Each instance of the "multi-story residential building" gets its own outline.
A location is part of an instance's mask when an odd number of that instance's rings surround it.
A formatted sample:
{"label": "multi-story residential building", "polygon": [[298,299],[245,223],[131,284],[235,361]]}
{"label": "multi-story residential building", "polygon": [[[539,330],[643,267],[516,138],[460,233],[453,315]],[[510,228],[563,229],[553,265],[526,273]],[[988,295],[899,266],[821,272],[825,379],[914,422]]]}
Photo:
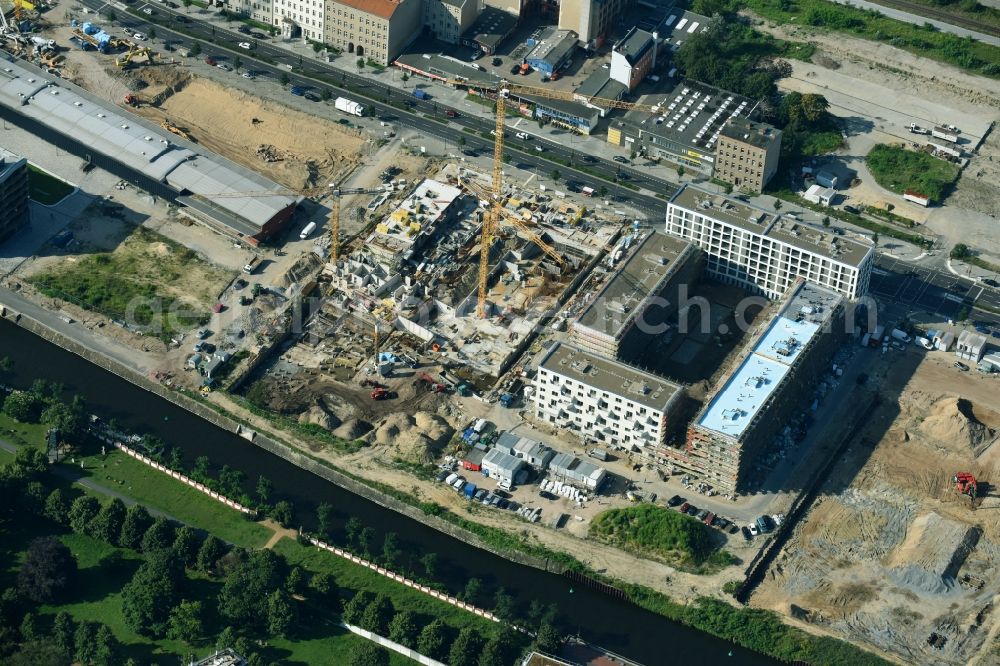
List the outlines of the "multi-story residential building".
{"label": "multi-story residential building", "polygon": [[733,369],[724,375],[717,391],[689,428],[684,450],[665,448],[662,456],[678,467],[699,475],[721,492],[728,493],[745,490],[748,486],[755,464],[765,458],[781,431],[795,411],[801,410],[845,336],[845,313],[847,302],[842,295],[826,288],[800,281],[775,316],[751,336]]}
{"label": "multi-story residential building", "polygon": [[480,8],[480,0],[424,0],[424,15],[423,19],[425,28],[431,32],[436,39],[453,44],[458,44],[462,34],[472,26],[479,14]]}
{"label": "multi-story residential building", "polygon": [[571,30],[577,33],[579,40],[590,48],[597,48],[603,45],[607,38],[617,25],[623,14],[632,4],[631,0],[561,0],[559,7],[558,28],[562,30]]}
{"label": "multi-story residential building", "polygon": [[745,118],[733,118],[722,127],[718,138],[713,176],[717,179],[730,183],[742,190],[753,193],[761,193],[764,187],[777,170],[782,135],[781,131],[768,124],[755,122]]}
{"label": "multi-story residential building", "polygon": [[274,7],[276,0],[229,0],[226,5],[228,9],[234,13],[250,18],[256,21],[270,25],[279,25],[274,20]]}
{"label": "multi-story residential building", "polygon": [[[324,37],[325,15],[328,3],[324,0],[272,0],[270,22],[277,27],[282,35],[286,37],[299,37],[316,41],[323,41]],[[266,15],[266,9],[257,9],[257,13]],[[246,5],[253,0],[241,0]]]}
{"label": "multi-story residential building", "polygon": [[682,403],[685,390],[679,385],[621,362],[596,355],[560,342],[554,342],[542,355],[534,382],[533,411],[538,419],[558,427],[576,431],[585,441],[605,443],[614,446],[637,447],[652,457],[662,445]]}
{"label": "multi-story residential building", "polygon": [[26,159],[4,149],[0,148],[0,242],[7,239],[27,223],[29,219],[28,198],[28,163]]}
{"label": "multi-story residential building", "polygon": [[619,263],[572,323],[571,333],[574,344],[589,352],[626,361],[637,362],[652,339],[662,334],[665,322],[677,312],[678,304],[687,299],[687,289],[697,281],[702,269],[702,252],[690,243],[659,232],[647,233],[645,238],[625,238],[609,253],[609,261]]}
{"label": "multi-story residential building", "polygon": [[808,226],[791,217],[783,216],[737,199],[726,197],[689,185],[678,191],[667,206],[666,233],[696,243],[706,254],[706,272],[720,281],[756,290],[771,298],[779,298],[801,278],[829,288],[852,299],[859,298],[867,293],[875,255],[874,247],[870,244],[836,235],[828,231]]}
{"label": "multi-story residential building", "polygon": [[658,46],[656,37],[647,31],[634,27],[613,46],[610,67],[610,78],[627,86],[629,91],[633,91],[655,66]]}
{"label": "multi-story residential building", "polygon": [[[424,15],[421,0],[326,0],[325,15],[325,24],[320,24],[323,28],[323,41],[348,53],[386,65],[397,55],[418,35],[422,28]],[[279,20],[279,4],[275,8],[275,21]]]}

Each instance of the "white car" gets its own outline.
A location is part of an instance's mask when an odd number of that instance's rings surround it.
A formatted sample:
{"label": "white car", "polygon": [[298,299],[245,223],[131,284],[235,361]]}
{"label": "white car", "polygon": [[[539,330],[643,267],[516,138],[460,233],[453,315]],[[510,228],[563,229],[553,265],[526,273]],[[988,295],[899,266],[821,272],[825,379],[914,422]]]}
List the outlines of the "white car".
{"label": "white car", "polygon": [[774,522],[776,527],[782,525],[784,518],[784,514],[773,514],[771,517]]}
{"label": "white car", "polygon": [[148,15],[152,15],[154,12],[153,8],[147,7],[142,10],[142,12]]}
{"label": "white car", "polygon": [[528,134],[523,132],[517,132],[515,136],[519,139],[523,140],[527,140],[530,138]]}
{"label": "white car", "polygon": [[758,536],[760,532],[756,523],[752,522],[747,525],[747,526],[752,536],[754,537]]}
{"label": "white car", "polygon": [[253,80],[255,79],[255,75],[251,72],[243,72],[242,77],[246,79]]}
{"label": "white car", "polygon": [[244,49],[249,50],[253,48],[251,43],[249,42],[244,42],[246,41],[238,43],[238,47]]}
{"label": "white car", "polygon": [[538,153],[544,152],[544,147],[538,144],[535,144],[534,148],[536,152],[540,152]]}
{"label": "white car", "polygon": [[224,63],[217,63],[216,67],[224,71],[232,71],[232,67]]}
{"label": "white car", "polygon": [[144,41],[148,38],[147,37],[144,33],[138,32],[137,32],[133,34],[133,38],[138,41]]}

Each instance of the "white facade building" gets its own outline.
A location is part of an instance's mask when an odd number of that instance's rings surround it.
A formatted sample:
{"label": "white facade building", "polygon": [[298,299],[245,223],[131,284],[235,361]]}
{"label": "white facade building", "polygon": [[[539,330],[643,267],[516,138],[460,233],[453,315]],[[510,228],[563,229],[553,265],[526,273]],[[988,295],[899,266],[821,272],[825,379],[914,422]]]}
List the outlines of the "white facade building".
{"label": "white facade building", "polygon": [[559,427],[577,431],[584,440],[638,449],[652,455],[655,449],[664,444],[666,433],[683,400],[684,388],[667,380],[615,360],[602,357],[556,341],[543,355],[538,367],[533,398],[534,415],[540,420]]}
{"label": "white facade building", "polygon": [[779,298],[790,289],[798,278],[826,287],[853,299],[861,298],[867,292],[876,251],[872,245],[808,226],[790,217],[785,217],[750,204],[687,185],[680,190],[668,204],[665,229],[667,233],[693,242],[706,252],[706,272],[720,281],[756,289],[772,299]]}

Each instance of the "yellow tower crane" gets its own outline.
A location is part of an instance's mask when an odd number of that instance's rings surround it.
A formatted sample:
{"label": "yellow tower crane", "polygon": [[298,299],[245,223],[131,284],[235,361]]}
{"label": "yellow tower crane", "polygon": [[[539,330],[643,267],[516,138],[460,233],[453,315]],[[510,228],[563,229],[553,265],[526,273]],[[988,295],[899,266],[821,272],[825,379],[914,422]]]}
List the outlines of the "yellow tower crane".
{"label": "yellow tower crane", "polygon": [[593,103],[603,107],[627,110],[638,109],[656,113],[660,107],[605,98],[583,97],[571,91],[562,91],[513,83],[505,79],[492,86],[465,80],[448,80],[447,83],[495,95],[495,119],[493,168],[491,188],[482,199],[488,202],[488,208],[482,225],[480,254],[477,315],[482,318],[488,314],[486,308],[488,293],[489,261],[489,250],[501,220],[509,222],[546,253],[560,264],[564,263],[563,258],[528,228],[520,218],[508,212],[504,206],[503,169],[503,154],[505,135],[506,100],[512,94],[585,103]]}

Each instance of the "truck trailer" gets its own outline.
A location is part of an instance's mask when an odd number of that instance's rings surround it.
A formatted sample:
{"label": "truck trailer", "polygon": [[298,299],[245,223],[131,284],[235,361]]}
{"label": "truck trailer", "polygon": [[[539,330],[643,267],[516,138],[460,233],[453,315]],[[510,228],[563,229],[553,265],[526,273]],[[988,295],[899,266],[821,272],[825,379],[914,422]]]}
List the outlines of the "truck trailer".
{"label": "truck trailer", "polygon": [[946,127],[937,126],[931,129],[931,136],[940,139],[954,143],[958,141],[958,132]]}
{"label": "truck trailer", "polygon": [[300,234],[300,239],[303,240],[307,239],[311,233],[315,230],[317,226],[316,222],[309,222],[303,229]]}
{"label": "truck trailer", "polygon": [[896,328],[891,331],[891,337],[894,339],[904,343],[908,343],[911,341],[911,337],[903,331],[897,328]]}
{"label": "truck trailer", "polygon": [[338,97],[335,101],[335,108],[340,111],[360,117],[363,115],[365,107],[359,103],[344,97]]}

